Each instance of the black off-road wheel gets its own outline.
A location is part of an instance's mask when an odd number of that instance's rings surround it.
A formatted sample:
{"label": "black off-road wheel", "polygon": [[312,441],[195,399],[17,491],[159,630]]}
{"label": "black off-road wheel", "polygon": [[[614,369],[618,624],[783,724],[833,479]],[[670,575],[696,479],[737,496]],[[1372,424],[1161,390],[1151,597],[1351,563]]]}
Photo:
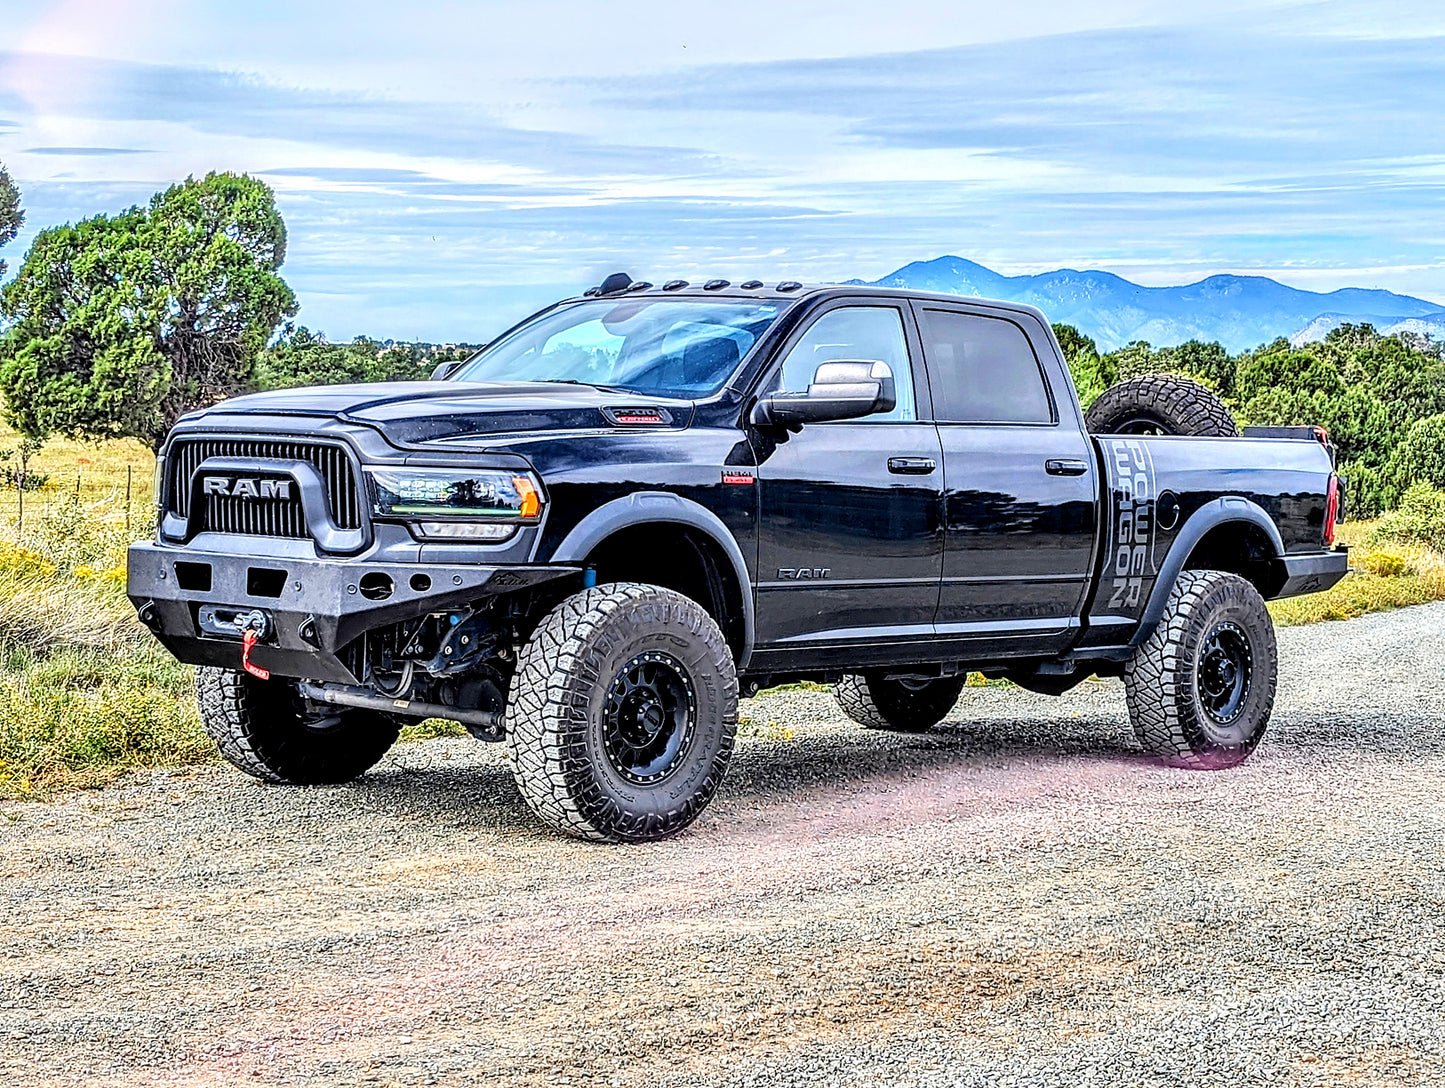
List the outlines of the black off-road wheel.
{"label": "black off-road wheel", "polygon": [[1178,435],[1209,437],[1238,437],[1238,429],[1234,417],[1222,400],[1200,383],[1173,375],[1149,374],[1118,383],[1105,391],[1087,410],[1085,419],[1087,431],[1097,434]]}
{"label": "black off-road wheel", "polygon": [[1258,591],[1245,579],[1222,571],[1183,571],[1172,591],[1162,620],[1125,668],[1126,701],[1136,734],[1145,748],[1172,766],[1208,770],[1230,768],[1246,760],[1261,740],[1269,722],[1276,689],[1277,652],[1272,620]]}
{"label": "black off-road wheel", "polygon": [[849,717],[866,728],[906,732],[923,732],[941,722],[958,701],[967,676],[923,680],[887,679],[880,671],[846,675],[834,688],[835,699]]}
{"label": "black off-road wheel", "polygon": [[525,802],[543,823],[566,834],[597,842],[641,842],[673,835],[693,822],[712,799],[723,777],[734,746],[737,723],[737,684],[733,657],[717,624],[698,603],[670,590],[636,583],[613,583],[580,592],[560,603],[542,620],[520,655],[506,715],[507,748],[514,777]]}
{"label": "black off-road wheel", "polygon": [[398,721],[375,711],[332,707],[311,703],[300,696],[294,682],[278,678],[263,680],[238,671],[203,666],[196,672],[196,693],[202,723],[226,760],[253,777],[272,783],[304,786],[341,784],[352,780],[376,764],[396,741],[400,727]]}

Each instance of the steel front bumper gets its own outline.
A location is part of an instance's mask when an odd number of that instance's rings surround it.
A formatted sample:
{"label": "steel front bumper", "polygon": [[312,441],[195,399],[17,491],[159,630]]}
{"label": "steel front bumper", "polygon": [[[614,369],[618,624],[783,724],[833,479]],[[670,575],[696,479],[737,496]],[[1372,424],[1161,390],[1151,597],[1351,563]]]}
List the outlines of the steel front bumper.
{"label": "steel front bumper", "polygon": [[273,626],[268,641],[255,646],[251,661],[281,676],[350,683],[362,680],[347,667],[345,649],[367,630],[462,606],[477,599],[514,591],[577,573],[577,567],[408,564],[292,557],[257,558],[140,543],[129,549],[127,591],[142,621],[181,662],[240,668],[240,635],[218,634],[209,618],[218,610],[264,611]]}

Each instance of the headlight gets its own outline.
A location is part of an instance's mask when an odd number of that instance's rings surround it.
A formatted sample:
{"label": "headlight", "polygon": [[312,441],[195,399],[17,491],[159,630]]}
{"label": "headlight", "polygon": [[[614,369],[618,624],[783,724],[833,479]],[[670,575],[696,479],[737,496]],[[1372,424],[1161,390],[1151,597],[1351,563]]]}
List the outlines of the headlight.
{"label": "headlight", "polygon": [[[430,526],[439,519],[490,520],[515,523],[536,521],[542,511],[542,496],[537,482],[530,474],[498,470],[379,468],[366,470],[371,482],[372,512],[376,517],[416,521],[423,518]],[[491,534],[428,532],[427,535],[484,537]]]}

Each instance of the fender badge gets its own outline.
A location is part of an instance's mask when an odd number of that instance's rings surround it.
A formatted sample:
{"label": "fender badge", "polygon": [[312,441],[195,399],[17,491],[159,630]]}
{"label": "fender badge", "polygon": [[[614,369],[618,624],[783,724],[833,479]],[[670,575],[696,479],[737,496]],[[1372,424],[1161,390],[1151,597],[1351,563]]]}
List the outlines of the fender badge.
{"label": "fender badge", "polygon": [[756,477],[752,471],[723,469],[721,476],[721,482],[725,485],[753,485]]}

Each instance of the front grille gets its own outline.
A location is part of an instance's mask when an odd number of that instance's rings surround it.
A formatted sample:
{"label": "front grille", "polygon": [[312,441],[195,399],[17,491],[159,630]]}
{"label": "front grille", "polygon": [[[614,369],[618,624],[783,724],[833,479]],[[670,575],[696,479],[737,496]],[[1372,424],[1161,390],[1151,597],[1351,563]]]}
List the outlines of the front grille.
{"label": "front grille", "polygon": [[[362,521],[359,488],[351,460],[342,446],[322,443],[243,438],[178,439],[169,451],[168,509],[185,519],[191,515],[192,479],[202,463],[211,458],[241,458],[283,461],[304,461],[316,467],[324,482],[330,516],[340,529],[361,529]],[[199,530],[236,534],[305,538],[309,536],[299,498],[257,500],[214,495],[204,495]]]}

